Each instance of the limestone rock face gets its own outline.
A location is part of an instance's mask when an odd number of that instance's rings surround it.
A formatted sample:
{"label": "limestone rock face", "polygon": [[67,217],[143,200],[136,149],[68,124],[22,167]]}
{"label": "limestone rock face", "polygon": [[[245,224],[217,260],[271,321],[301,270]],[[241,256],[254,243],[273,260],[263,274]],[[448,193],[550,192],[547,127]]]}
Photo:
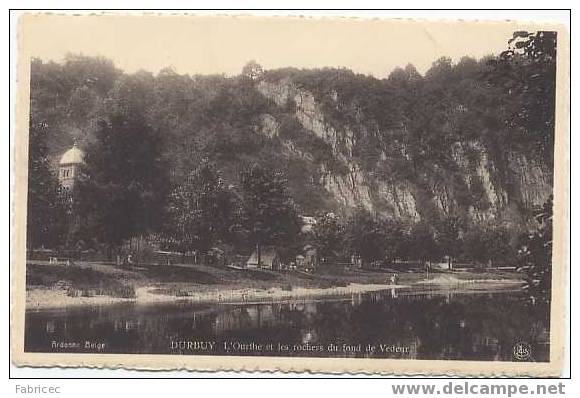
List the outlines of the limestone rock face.
{"label": "limestone rock face", "polygon": [[[384,133],[373,126],[377,125],[367,118],[354,103],[347,106],[355,121],[341,124],[329,120],[325,112],[330,104],[339,104],[341,99],[336,91],[329,93],[325,101],[326,109],[313,93],[294,84],[290,78],[275,81],[261,81],[256,88],[263,95],[285,109],[292,107],[293,115],[305,131],[319,138],[330,147],[335,161],[343,166],[338,173],[322,161],[314,165],[318,168],[318,184],[336,202],[337,207],[347,212],[357,207],[362,207],[382,217],[418,222],[424,219],[443,216],[461,215],[475,222],[504,221],[511,223],[519,223],[531,209],[544,203],[552,191],[552,176],[548,168],[524,153],[512,152],[505,154],[494,153],[482,142],[475,139],[460,140],[449,147],[449,164],[444,166],[434,163],[417,170],[409,154],[410,150],[404,141],[396,140],[386,143],[387,151],[382,150],[370,168],[358,144],[370,138],[380,139]],[[278,123],[272,115],[262,115],[261,130],[268,136],[276,135]],[[285,141],[286,155],[299,157],[315,164],[314,156],[308,156],[308,150],[298,150],[291,141]]]}
{"label": "limestone rock face", "polygon": [[259,116],[260,124],[256,127],[256,131],[270,138],[276,137],[278,134],[279,124],[273,116],[269,114],[263,114]]}

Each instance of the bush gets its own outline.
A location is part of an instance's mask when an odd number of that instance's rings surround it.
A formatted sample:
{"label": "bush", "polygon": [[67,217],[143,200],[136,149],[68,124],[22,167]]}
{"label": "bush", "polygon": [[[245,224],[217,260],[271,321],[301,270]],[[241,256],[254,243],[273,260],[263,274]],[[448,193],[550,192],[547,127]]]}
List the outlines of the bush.
{"label": "bush", "polygon": [[133,285],[125,285],[114,281],[110,286],[90,287],[85,286],[83,287],[78,287],[72,286],[67,289],[67,296],[72,297],[83,297],[106,296],[121,298],[136,298],[136,292]]}
{"label": "bush", "polygon": [[121,285],[113,288],[109,290],[108,295],[113,296],[111,297],[130,298],[136,298],[136,293],[135,289],[133,285]]}
{"label": "bush", "polygon": [[327,279],[320,282],[320,287],[326,289],[334,287],[345,287],[349,284],[348,283],[342,280],[335,278],[331,278],[333,279]]}

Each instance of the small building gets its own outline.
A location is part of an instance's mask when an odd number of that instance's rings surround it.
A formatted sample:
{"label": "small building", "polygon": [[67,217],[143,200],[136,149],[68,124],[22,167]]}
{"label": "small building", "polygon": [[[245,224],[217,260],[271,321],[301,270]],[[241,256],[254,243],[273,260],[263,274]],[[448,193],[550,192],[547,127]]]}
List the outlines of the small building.
{"label": "small building", "polygon": [[295,259],[295,261],[296,267],[301,268],[303,268],[305,264],[305,257],[302,255],[297,255]]}
{"label": "small building", "polygon": [[84,160],[84,152],[77,147],[76,142],[72,147],[62,155],[59,164],[59,169],[58,178],[60,185],[67,189],[72,190],[80,172],[80,168]]}
{"label": "small building", "polygon": [[256,249],[247,261],[246,266],[249,269],[255,269],[259,268],[275,270],[280,270],[281,266],[280,256],[277,251],[274,247],[262,247],[260,251],[260,260],[258,263],[258,254]]}
{"label": "small building", "polygon": [[315,217],[309,216],[301,216],[302,225],[301,228],[301,232],[306,234],[312,232],[313,229],[317,223],[317,221]]}
{"label": "small building", "polygon": [[310,271],[317,267],[318,263],[318,259],[317,252],[316,248],[310,245],[308,245],[303,248],[303,254],[297,257],[296,261],[299,268]]}
{"label": "small building", "polygon": [[357,254],[352,254],[350,260],[350,267],[353,268],[359,269],[363,268],[363,262],[361,257]]}
{"label": "small building", "polygon": [[453,270],[453,262],[452,258],[448,255],[445,255],[442,260],[443,261],[435,262],[430,262],[429,267],[433,269],[444,270]]}

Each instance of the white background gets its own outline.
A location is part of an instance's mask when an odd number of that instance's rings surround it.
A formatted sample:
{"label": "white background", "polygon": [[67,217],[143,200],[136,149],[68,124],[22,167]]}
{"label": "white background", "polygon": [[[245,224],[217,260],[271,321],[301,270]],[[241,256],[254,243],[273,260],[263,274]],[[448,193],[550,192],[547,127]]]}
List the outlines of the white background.
{"label": "white background", "polygon": [[[142,0],[138,2],[102,0],[95,1],[7,1],[4,15],[0,20],[3,32],[10,32],[10,40],[3,41],[5,60],[2,64],[4,95],[0,97],[4,128],[9,130],[10,134],[0,134],[0,146],[4,151],[3,163],[5,168],[2,174],[2,237],[1,241],[5,262],[1,274],[4,301],[1,307],[0,319],[4,320],[0,333],[0,340],[3,354],[0,366],[0,393],[4,396],[16,396],[15,389],[16,384],[61,386],[61,397],[86,397],[121,396],[158,397],[167,394],[192,397],[203,396],[220,397],[230,393],[238,398],[262,396],[290,397],[309,396],[355,397],[368,394],[387,396],[392,395],[390,385],[406,380],[381,380],[367,376],[356,376],[356,378],[331,380],[303,380],[312,377],[326,377],[322,375],[299,375],[240,373],[144,372],[118,370],[76,369],[23,369],[12,366],[9,361],[8,328],[9,308],[8,286],[11,216],[13,205],[10,193],[13,187],[12,167],[13,163],[14,117],[16,57],[15,32],[17,13],[12,12],[8,20],[8,8],[96,8],[135,7],[155,9],[161,7],[178,9],[183,7],[216,8],[264,8],[273,6],[274,1],[229,1],[183,2],[171,0],[157,1]],[[407,17],[437,19],[493,20],[512,19],[557,22],[569,25],[569,11],[406,11],[244,11],[260,15],[293,13],[298,14]],[[91,377],[95,378],[158,377],[200,378],[217,377],[268,378],[292,377],[302,379],[266,380],[123,380],[8,380],[9,373],[12,378],[70,378]],[[310,8],[330,6],[337,8],[366,7],[370,8],[379,6],[378,2],[364,0],[350,1],[313,1],[295,0],[274,2],[278,7],[299,8]],[[481,6],[492,7],[511,6],[568,8],[572,6],[572,1],[529,1],[523,2],[487,1]],[[580,396],[580,382],[575,383],[578,365],[574,363],[573,381],[564,381],[567,396]],[[576,76],[578,56],[576,41],[572,35],[572,76]],[[465,7],[469,2],[449,1],[437,1],[436,5],[447,8]],[[423,1],[405,1],[402,5],[416,8],[433,6],[435,2]],[[543,381],[497,380],[493,382],[511,384],[523,382],[531,386]],[[572,126],[576,126],[580,109],[572,102]],[[573,233],[570,248],[578,247],[578,233]],[[572,226],[577,224],[578,213],[572,209]],[[577,162],[573,162],[571,176],[578,175]],[[447,380],[425,380],[422,382],[446,384]],[[576,316],[573,316],[573,330],[580,330]],[[572,357],[578,357],[578,343],[574,343]],[[571,183],[571,195],[575,198],[578,187]],[[575,153],[577,142],[571,137],[571,152]],[[574,272],[575,264],[571,264],[575,286],[579,272]],[[572,10],[573,25],[577,27],[580,23]],[[572,92],[576,91],[578,83],[572,79]],[[9,45],[12,52],[12,61],[8,62]],[[570,375],[569,362],[565,371],[565,377]],[[572,294],[572,302],[576,301],[576,295]]]}

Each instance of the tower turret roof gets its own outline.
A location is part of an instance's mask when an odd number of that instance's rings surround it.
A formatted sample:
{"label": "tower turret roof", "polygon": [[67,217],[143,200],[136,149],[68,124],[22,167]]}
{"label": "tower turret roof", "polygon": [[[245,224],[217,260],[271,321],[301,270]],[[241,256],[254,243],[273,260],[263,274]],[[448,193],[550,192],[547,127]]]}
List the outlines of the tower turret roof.
{"label": "tower turret roof", "polygon": [[71,164],[79,164],[83,163],[84,156],[84,152],[77,147],[76,143],[75,143],[72,148],[71,148],[63,154],[60,160],[60,165]]}

